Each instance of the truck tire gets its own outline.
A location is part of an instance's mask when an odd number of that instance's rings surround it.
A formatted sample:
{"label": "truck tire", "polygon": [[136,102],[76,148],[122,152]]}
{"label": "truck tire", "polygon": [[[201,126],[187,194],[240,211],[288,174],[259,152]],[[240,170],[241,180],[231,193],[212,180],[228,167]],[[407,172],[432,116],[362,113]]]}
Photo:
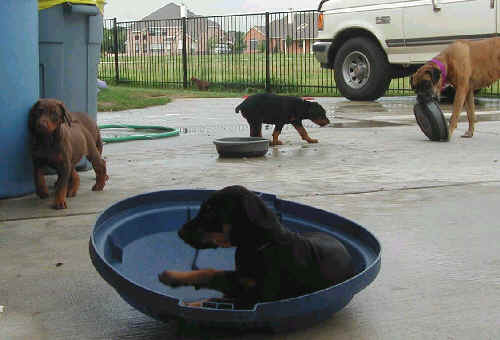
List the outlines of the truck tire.
{"label": "truck tire", "polygon": [[388,88],[392,78],[392,70],[390,65],[384,52],[376,42],[369,38],[365,37],[356,37],[348,40],[342,44],[337,53],[334,62],[334,76],[337,87],[342,95],[350,100],[367,101],[375,100],[383,96]]}

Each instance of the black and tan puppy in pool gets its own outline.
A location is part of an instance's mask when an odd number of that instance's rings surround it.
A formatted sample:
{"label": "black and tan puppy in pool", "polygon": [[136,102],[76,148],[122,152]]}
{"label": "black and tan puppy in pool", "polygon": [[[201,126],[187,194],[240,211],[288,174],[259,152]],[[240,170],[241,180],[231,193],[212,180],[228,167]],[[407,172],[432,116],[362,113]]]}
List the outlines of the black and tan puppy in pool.
{"label": "black and tan puppy in pool", "polygon": [[[234,270],[201,269],[183,272],[166,270],[159,274],[159,280],[164,284],[175,287],[182,286],[191,286],[216,290],[224,294],[224,299],[210,299],[209,301],[227,302],[234,304],[236,308],[251,308],[258,302],[274,301],[299,296],[317,291],[345,281],[354,275],[354,267],[352,257],[342,242],[329,234],[318,232],[295,233],[285,228],[279,221],[277,217],[258,195],[241,186],[229,186],[214,193],[202,204],[196,217],[182,226],[178,233],[182,240],[196,249],[236,247]],[[193,306],[202,306],[205,300],[187,304]]]}
{"label": "black and tan puppy in pool", "polygon": [[282,143],[278,138],[285,124],[292,124],[298,132],[303,140],[305,140],[309,143],[318,143],[317,139],[310,138],[302,123],[302,119],[308,119],[320,126],[324,126],[330,123],[325,110],[319,103],[302,99],[294,96],[283,96],[267,93],[251,95],[235,108],[236,113],[241,112],[243,117],[245,118],[250,126],[250,137],[262,137],[262,123],[274,124],[273,139],[270,145],[281,145]]}

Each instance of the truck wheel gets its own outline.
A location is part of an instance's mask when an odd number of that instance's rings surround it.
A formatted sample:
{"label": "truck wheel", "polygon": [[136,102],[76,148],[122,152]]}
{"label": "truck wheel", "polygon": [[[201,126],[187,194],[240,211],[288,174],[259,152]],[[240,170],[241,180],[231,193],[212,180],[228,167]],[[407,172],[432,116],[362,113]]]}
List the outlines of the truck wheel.
{"label": "truck wheel", "polygon": [[334,62],[334,76],[337,87],[343,96],[351,100],[367,101],[379,99],[385,93],[389,86],[392,76],[392,71],[385,54],[378,44],[369,38],[362,37],[348,39],[339,49]]}

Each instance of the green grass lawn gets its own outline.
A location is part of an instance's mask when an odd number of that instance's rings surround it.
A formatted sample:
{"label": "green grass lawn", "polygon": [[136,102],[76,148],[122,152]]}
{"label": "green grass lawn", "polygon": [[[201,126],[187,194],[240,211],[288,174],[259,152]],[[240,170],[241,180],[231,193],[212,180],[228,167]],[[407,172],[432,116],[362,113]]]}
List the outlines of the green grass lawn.
{"label": "green grass lawn", "polygon": [[98,95],[98,111],[102,112],[119,111],[131,109],[135,109],[168,104],[172,99],[179,98],[221,98],[240,97],[246,94],[241,91],[201,91],[190,89],[150,89],[122,86],[110,86],[106,89],[102,89]]}
{"label": "green grass lawn", "polygon": [[[212,84],[211,90],[222,91],[229,89],[240,92],[254,92],[265,88],[266,70],[265,54],[229,54],[227,55],[216,55],[188,56],[188,80],[193,76],[208,81]],[[338,95],[333,78],[333,73],[329,70],[322,69],[312,54],[270,54],[269,67],[273,92],[286,93],[299,93],[303,95]],[[143,87],[182,88],[183,82],[183,72],[182,57],[174,55],[175,56],[119,56],[119,67],[120,83]],[[112,83],[116,78],[114,58],[104,57],[99,66],[99,78]]]}
{"label": "green grass lawn", "polygon": [[[248,93],[262,91],[265,87],[265,77],[266,71],[265,54],[230,54],[223,55],[188,56],[188,80],[193,76],[209,81],[212,85],[209,93],[222,91],[224,97],[229,90],[241,93]],[[269,60],[272,92],[284,94],[295,94],[305,96],[341,96],[336,87],[332,70],[322,68],[312,54],[271,54]],[[183,76],[182,57],[175,56],[119,56],[119,65],[120,83],[132,86],[163,88],[182,88],[183,82]],[[99,66],[99,78],[115,83],[116,74],[114,61],[108,57],[103,59]],[[412,93],[408,78],[393,80],[387,95],[407,95]],[[189,81],[188,86],[192,87]]]}
{"label": "green grass lawn", "polygon": [[[187,61],[188,80],[193,76],[211,82],[211,87],[206,96],[217,96],[224,97],[231,93],[249,93],[261,91],[265,88],[266,68],[266,62],[265,55],[261,53],[249,54],[203,55],[189,55]],[[273,92],[284,94],[296,94],[304,96],[341,96],[336,87],[332,70],[322,68],[311,53],[297,54],[271,53],[269,59],[269,66],[271,86]],[[183,94],[183,72],[182,57],[177,55],[160,55],[156,56],[119,56],[119,64],[120,84],[153,88],[179,88]],[[113,83],[116,78],[114,56],[107,56],[102,58],[99,68],[99,78]],[[386,95],[390,96],[413,95],[408,77],[393,80]],[[496,82],[493,86],[481,91],[481,95],[496,96],[500,93],[500,82]],[[188,97],[197,94],[186,92]]]}
{"label": "green grass lawn", "polygon": [[102,112],[105,111],[117,111],[137,108],[141,108],[158,105],[164,105],[172,100],[163,92],[165,91],[150,89],[141,89],[122,87],[116,87],[112,86],[101,90],[98,95],[98,111]]}

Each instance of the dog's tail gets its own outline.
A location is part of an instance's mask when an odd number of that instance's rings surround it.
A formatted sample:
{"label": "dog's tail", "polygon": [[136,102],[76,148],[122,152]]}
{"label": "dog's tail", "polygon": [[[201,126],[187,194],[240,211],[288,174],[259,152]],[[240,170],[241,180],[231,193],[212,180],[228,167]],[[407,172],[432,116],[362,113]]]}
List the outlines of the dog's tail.
{"label": "dog's tail", "polygon": [[235,108],[235,113],[237,113],[241,112],[241,108],[243,103],[239,105]]}

